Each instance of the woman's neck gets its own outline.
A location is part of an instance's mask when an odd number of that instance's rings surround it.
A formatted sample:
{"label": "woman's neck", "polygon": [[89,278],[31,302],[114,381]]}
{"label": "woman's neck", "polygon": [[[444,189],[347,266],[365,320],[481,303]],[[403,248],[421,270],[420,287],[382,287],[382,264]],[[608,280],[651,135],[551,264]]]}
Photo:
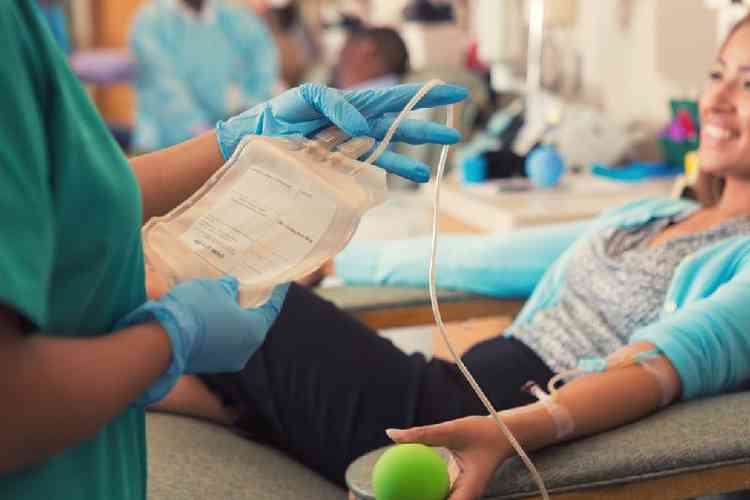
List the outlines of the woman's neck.
{"label": "woman's neck", "polygon": [[717,212],[727,219],[743,215],[750,215],[750,179],[741,179],[734,177],[727,178],[719,201],[714,208]]}

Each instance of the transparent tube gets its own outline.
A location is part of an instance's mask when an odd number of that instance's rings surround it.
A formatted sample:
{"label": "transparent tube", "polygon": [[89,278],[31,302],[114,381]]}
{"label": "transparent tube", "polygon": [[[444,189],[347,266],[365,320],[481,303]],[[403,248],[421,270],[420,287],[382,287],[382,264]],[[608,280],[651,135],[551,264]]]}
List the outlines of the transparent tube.
{"label": "transparent tube", "polygon": [[[505,436],[511,444],[530,472],[539,489],[541,495],[544,500],[549,500],[549,496],[541,476],[521,446],[512,434],[478,384],[458,355],[450,341],[439,310],[436,288],[436,265],[437,243],[439,228],[439,205],[440,187],[444,172],[449,146],[445,144],[442,148],[438,168],[436,174],[433,202],[433,211],[431,252],[429,266],[429,290],[433,315],[443,339],[447,347],[459,369]],[[435,79],[427,82],[407,104],[390,127],[383,140],[373,153],[363,163],[372,164],[388,146],[396,130],[405,116],[431,88],[445,82]],[[448,108],[446,126],[453,127],[454,105]]]}

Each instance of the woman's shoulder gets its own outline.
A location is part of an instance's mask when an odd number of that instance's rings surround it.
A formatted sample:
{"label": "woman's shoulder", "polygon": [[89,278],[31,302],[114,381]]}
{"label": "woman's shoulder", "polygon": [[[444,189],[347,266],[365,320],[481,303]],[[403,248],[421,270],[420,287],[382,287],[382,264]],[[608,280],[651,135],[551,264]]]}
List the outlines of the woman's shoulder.
{"label": "woman's shoulder", "polygon": [[694,209],[698,207],[697,203],[691,200],[667,198],[648,197],[636,199],[605,211],[595,220],[598,222],[597,226],[608,226],[614,224],[618,225],[633,226],[643,224],[654,218],[667,217],[672,216],[684,211]]}
{"label": "woman's shoulder", "polygon": [[611,214],[620,214],[636,212],[647,213],[653,215],[657,215],[662,212],[678,211],[698,207],[698,204],[694,201],[686,199],[679,199],[664,197],[646,197],[633,200],[613,208],[604,213],[604,215]]}
{"label": "woman's shoulder", "polygon": [[723,267],[725,272],[730,269],[729,264],[733,263],[733,268],[750,270],[750,234],[743,233],[719,241],[703,249],[704,250],[694,257],[701,255],[706,259],[725,260],[726,264]]}

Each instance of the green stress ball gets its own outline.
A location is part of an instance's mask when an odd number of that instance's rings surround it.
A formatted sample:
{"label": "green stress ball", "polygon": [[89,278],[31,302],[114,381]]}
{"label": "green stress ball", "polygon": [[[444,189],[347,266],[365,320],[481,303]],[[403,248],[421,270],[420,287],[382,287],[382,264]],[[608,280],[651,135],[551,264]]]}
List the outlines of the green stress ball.
{"label": "green stress ball", "polygon": [[386,450],[377,461],[374,467],[372,475],[372,484],[376,500],[444,500],[449,492],[450,484],[447,466],[440,454],[432,448],[421,444],[398,444]]}

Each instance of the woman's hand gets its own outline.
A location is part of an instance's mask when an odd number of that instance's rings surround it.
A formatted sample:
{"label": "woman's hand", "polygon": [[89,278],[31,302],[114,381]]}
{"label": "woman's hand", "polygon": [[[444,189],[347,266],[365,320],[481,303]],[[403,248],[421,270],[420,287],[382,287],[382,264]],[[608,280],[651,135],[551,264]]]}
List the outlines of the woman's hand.
{"label": "woman's hand", "polygon": [[416,442],[432,446],[442,446],[451,450],[459,471],[448,500],[472,500],[480,498],[498,466],[515,453],[491,416],[471,416],[438,424],[412,428],[404,430],[390,429],[385,432],[397,443],[407,443]]}
{"label": "woman's hand", "polygon": [[295,280],[296,283],[302,286],[310,288],[316,287],[326,277],[335,275],[334,266],[334,259],[330,259],[324,263],[316,270]]}
{"label": "woman's hand", "polygon": [[146,294],[149,300],[156,300],[169,291],[169,284],[166,278],[165,278],[154,269],[146,264],[145,273]]}
{"label": "woman's hand", "polygon": [[[295,135],[309,135],[332,124],[351,136],[369,136],[379,140],[383,138],[395,118],[393,114],[398,113],[421,88],[422,84],[404,84],[381,90],[358,90],[344,91],[316,84],[307,83],[289,90],[234,117],[218,123],[216,132],[222,155],[226,160],[230,157],[243,137],[250,134],[272,136]],[[432,143],[439,144],[455,144],[462,138],[457,130],[428,121],[404,119],[393,137],[393,141],[414,144]],[[374,163],[387,171],[418,182],[426,182],[430,176],[430,167],[409,157],[386,150]],[[415,109],[447,105],[459,102],[468,97],[468,92],[464,87],[442,84],[433,88],[420,100]]]}

